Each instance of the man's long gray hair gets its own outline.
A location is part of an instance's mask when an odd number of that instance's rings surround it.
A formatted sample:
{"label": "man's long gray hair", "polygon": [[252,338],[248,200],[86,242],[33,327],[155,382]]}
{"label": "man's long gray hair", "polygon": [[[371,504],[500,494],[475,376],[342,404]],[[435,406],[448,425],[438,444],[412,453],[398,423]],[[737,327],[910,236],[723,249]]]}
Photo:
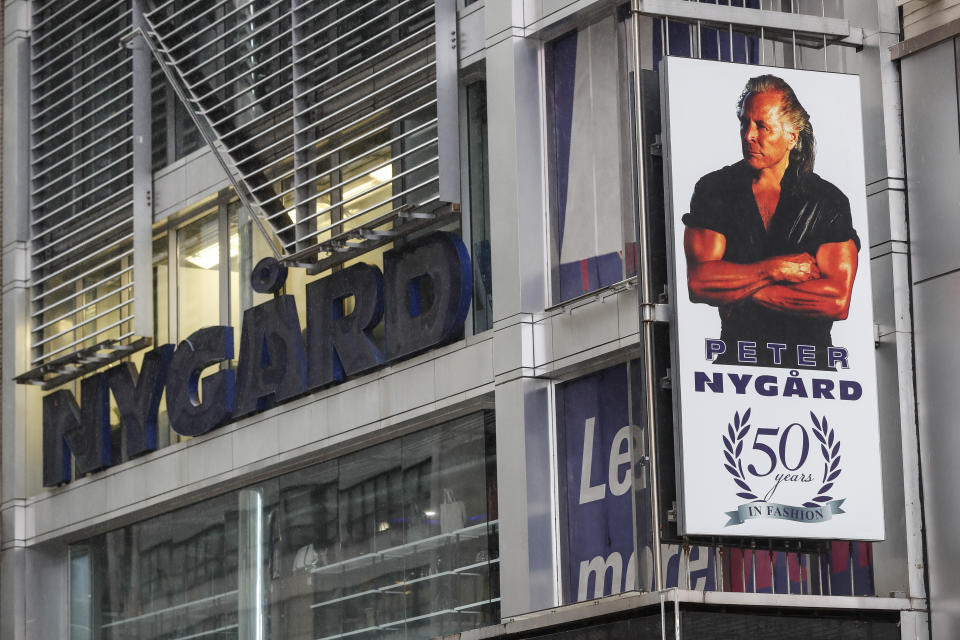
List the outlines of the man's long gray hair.
{"label": "man's long gray hair", "polygon": [[737,102],[737,111],[738,117],[742,113],[744,104],[750,95],[762,93],[766,91],[776,91],[780,93],[782,100],[782,110],[787,125],[793,128],[798,134],[798,142],[790,153],[790,167],[800,175],[813,172],[815,157],[815,140],[809,114],[800,103],[792,88],[783,79],[773,75],[761,75],[748,80]]}

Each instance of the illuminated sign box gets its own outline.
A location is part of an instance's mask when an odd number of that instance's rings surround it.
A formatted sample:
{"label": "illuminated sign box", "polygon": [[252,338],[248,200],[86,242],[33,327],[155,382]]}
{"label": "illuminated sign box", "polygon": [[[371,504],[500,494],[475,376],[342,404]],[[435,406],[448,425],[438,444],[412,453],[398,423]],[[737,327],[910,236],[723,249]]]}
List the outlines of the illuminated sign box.
{"label": "illuminated sign box", "polygon": [[673,313],[673,388],[677,429],[679,516],[683,535],[880,540],[884,538],[878,418],[859,80],[854,76],[667,57],[662,68],[667,194]]}

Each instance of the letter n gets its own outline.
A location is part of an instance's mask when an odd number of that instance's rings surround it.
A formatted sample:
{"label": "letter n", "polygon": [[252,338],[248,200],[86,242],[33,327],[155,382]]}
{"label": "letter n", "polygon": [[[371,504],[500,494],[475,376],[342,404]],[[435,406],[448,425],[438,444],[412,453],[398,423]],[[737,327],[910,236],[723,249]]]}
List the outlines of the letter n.
{"label": "letter n", "polygon": [[74,455],[76,462],[75,469],[77,477],[112,465],[110,435],[108,390],[102,374],[97,374],[81,381],[82,412],[77,405],[73,394],[65,389],[57,391],[43,397],[43,486],[54,486],[71,481],[70,454]]}
{"label": "letter n", "polygon": [[723,393],[723,378],[721,373],[714,373],[710,378],[706,373],[699,371],[695,371],[695,392],[703,392],[707,386],[715,393]]}
{"label": "letter n", "polygon": [[160,402],[174,350],[173,345],[165,344],[144,354],[139,375],[134,364],[127,362],[120,364],[105,372],[107,383],[115,398],[120,416],[123,438],[123,453],[125,461],[156,449],[158,438],[157,422]]}

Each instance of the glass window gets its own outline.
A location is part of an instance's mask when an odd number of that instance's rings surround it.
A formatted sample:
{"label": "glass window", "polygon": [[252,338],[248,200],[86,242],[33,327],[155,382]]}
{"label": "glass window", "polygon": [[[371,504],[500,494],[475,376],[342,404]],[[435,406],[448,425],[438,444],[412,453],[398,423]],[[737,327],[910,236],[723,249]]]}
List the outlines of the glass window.
{"label": "glass window", "polygon": [[473,266],[473,329],[476,334],[493,327],[491,255],[489,205],[489,170],[488,166],[486,85],[484,81],[478,81],[466,86],[467,116],[467,148],[469,179],[470,249]]}
{"label": "glass window", "polygon": [[622,364],[558,385],[556,397],[561,450],[561,483],[563,488],[566,534],[562,544],[566,561],[562,568],[565,602],[577,602],[651,586],[651,576],[646,575],[652,554],[650,507],[642,478],[634,488],[633,459],[644,451],[641,427],[631,426],[640,423],[639,362]]}
{"label": "glass window", "polygon": [[[229,298],[230,302],[228,323],[239,331],[242,323],[243,306],[240,293],[243,287],[242,281],[246,280],[249,287],[249,269],[245,273],[241,270],[239,224],[236,206],[228,206],[227,226],[228,248],[229,255],[227,267],[229,271]],[[235,337],[240,337],[238,332]]]}
{"label": "glass window", "polygon": [[[760,62],[760,40],[755,36],[730,29],[719,29],[702,25],[693,25],[675,20],[669,22],[657,17],[653,22],[652,33],[653,69],[657,69],[660,61],[664,55],[670,55],[755,64]],[[756,9],[760,8],[760,0],[741,0],[738,4],[746,8]]]}
{"label": "glass window", "polygon": [[[342,182],[340,200],[345,203],[340,214],[345,221],[342,232],[367,225],[393,208],[394,176],[394,165],[417,164],[416,153],[409,154],[404,161],[393,161],[391,145],[383,146],[389,139],[386,130],[377,136],[372,137],[347,150],[346,157],[361,157],[344,165],[339,177]],[[344,264],[344,268],[360,261],[383,268],[383,253],[393,248],[392,243],[388,243]],[[415,136],[410,136],[408,144],[415,147],[419,141]],[[415,178],[411,176],[404,179],[400,183],[411,183]],[[370,151],[365,151],[364,147],[372,147]]]}
{"label": "glass window", "polygon": [[250,284],[250,275],[255,265],[263,258],[273,256],[272,250],[262,232],[256,227],[256,223],[246,208],[240,204],[239,200],[232,200],[229,206],[231,226],[236,219],[239,250],[239,287],[236,298],[239,302],[239,308],[240,314],[236,316],[234,321],[238,326],[242,321],[242,311],[273,297],[269,294],[263,294],[254,292]]}
{"label": "glass window", "polygon": [[83,546],[78,546],[71,550],[70,561],[70,618],[71,640],[93,640],[91,615],[92,611],[88,597],[91,578],[90,571],[90,555],[88,549]]}
{"label": "glass window", "polygon": [[178,326],[178,340],[182,340],[198,329],[220,324],[220,279],[219,214],[215,211],[177,230],[178,256],[177,292]]}
{"label": "glass window", "polygon": [[[154,328],[154,346],[159,346],[171,342],[169,323],[170,313],[169,284],[170,280],[169,253],[169,238],[166,234],[154,239],[153,246]],[[158,412],[158,446],[163,447],[180,437],[170,429],[164,389]],[[143,356],[145,352],[141,351],[133,359],[138,371],[141,371]]]}
{"label": "glass window", "polygon": [[149,639],[186,637],[306,639],[352,637],[437,637],[499,622],[499,582],[493,413],[477,413],[336,459],[71,545],[71,638]]}
{"label": "glass window", "polygon": [[152,161],[154,172],[186,156],[200,148],[205,144],[200,132],[183,102],[179,99],[157,63],[153,60],[153,68],[151,78],[152,118]]}
{"label": "glass window", "polygon": [[153,290],[154,302],[153,306],[154,316],[154,345],[161,345],[170,341],[169,320],[169,271],[168,236],[164,235],[154,240],[152,249],[153,257]]}
{"label": "glass window", "polygon": [[558,38],[546,44],[548,139],[553,268],[552,272],[553,300],[559,302],[620,281],[636,272],[636,247],[634,239],[633,173],[631,156],[632,142],[629,90],[630,82],[627,22],[612,16]]}

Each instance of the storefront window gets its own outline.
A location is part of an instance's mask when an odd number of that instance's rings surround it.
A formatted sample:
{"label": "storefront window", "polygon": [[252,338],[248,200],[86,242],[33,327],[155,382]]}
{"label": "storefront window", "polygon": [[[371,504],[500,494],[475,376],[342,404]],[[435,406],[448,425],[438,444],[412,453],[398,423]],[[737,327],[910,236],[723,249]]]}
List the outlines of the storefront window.
{"label": "storefront window", "polygon": [[308,639],[354,637],[433,638],[499,622],[499,582],[493,413],[477,413],[388,442],[71,545],[71,639],[246,638]]}
{"label": "storefront window", "polygon": [[644,436],[640,425],[641,397],[639,363],[635,361],[615,366],[559,385],[557,389],[558,428],[560,433],[562,469],[561,477],[566,535],[562,543],[566,561],[562,567],[565,602],[576,602],[638,589],[651,589],[652,528],[649,503],[643,474],[633,474],[633,460],[644,452]]}

